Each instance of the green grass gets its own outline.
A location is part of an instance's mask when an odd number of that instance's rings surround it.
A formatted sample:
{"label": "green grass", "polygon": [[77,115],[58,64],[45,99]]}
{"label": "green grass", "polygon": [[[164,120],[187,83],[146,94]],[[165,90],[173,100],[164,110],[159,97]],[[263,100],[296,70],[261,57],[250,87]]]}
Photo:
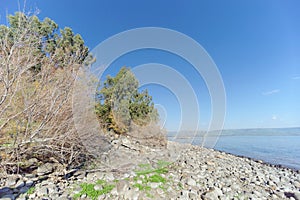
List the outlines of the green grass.
{"label": "green grass", "polygon": [[[148,183],[160,183],[159,188],[166,192],[169,185],[170,180],[162,176],[162,174],[166,175],[169,171],[169,167],[170,163],[165,161],[158,161],[153,167],[149,164],[139,164],[139,170],[135,171],[137,175],[132,178],[124,178],[123,180],[131,181],[130,179],[134,181],[133,187],[137,188],[141,191],[145,191],[148,197],[153,198],[150,192],[152,188]],[[93,200],[96,200],[100,195],[110,193],[115,186],[115,185],[120,180],[115,180],[111,181],[115,184],[109,184],[104,180],[97,180],[95,184],[91,183],[83,183],[79,186],[83,189],[79,193],[74,195],[74,199],[78,199],[83,195],[85,195]],[[103,189],[99,190],[95,190],[94,187],[96,185],[101,185]]]}
{"label": "green grass", "polygon": [[164,178],[159,174],[155,174],[153,175],[148,178],[149,182],[161,183],[159,182],[163,183],[166,183],[166,179]]}
{"label": "green grass", "polygon": [[161,183],[158,187],[162,189],[166,193],[170,180],[163,177],[162,174],[167,174],[169,171],[169,166],[171,163],[164,161],[158,161],[155,166],[157,167],[153,167],[149,164],[139,164],[140,169],[136,171],[137,176],[133,177],[133,179],[136,183],[132,186],[137,188],[141,191],[145,191],[147,196],[150,198],[152,198],[155,196],[151,195],[150,190],[152,189],[149,184],[152,183]]}
{"label": "green grass", "polygon": [[166,161],[159,160],[157,163],[157,168],[153,168],[150,164],[139,164],[139,167],[143,169],[136,171],[136,173],[138,176],[143,175],[145,175],[153,173],[163,174],[164,173],[168,173],[168,171],[169,171],[167,167],[171,164],[170,162],[166,162]]}
{"label": "green grass", "polygon": [[[109,193],[114,187],[116,186],[112,184],[108,184],[105,180],[99,180],[95,183],[97,184],[85,183],[80,184],[80,186],[82,189],[79,193],[74,195],[75,200],[76,199],[79,198],[83,195],[86,194],[87,196],[88,197],[92,199],[92,200],[96,200],[100,195]],[[95,190],[94,187],[96,185],[101,185],[102,187],[102,189],[100,190]]]}
{"label": "green grass", "polygon": [[35,187],[30,187],[27,191],[26,193],[29,195],[34,193],[35,189]]}
{"label": "green grass", "polygon": [[142,191],[147,191],[151,190],[151,187],[147,185],[137,183],[133,185],[135,187]]}

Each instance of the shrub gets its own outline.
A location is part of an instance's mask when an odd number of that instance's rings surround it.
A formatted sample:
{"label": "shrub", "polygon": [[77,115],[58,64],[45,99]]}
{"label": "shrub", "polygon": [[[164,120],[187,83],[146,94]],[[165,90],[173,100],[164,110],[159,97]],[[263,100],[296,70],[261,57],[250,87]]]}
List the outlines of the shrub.
{"label": "shrub", "polygon": [[88,56],[88,49],[85,45],[80,35],[75,35],[70,28],[61,29],[60,32],[56,23],[48,18],[41,21],[34,15],[30,16],[19,12],[14,15],[9,16],[10,26],[0,25],[0,144],[1,166],[5,171],[12,172],[19,172],[21,163],[27,159],[34,157],[44,162],[50,161],[55,161],[68,166],[75,164],[80,164],[88,155],[85,149],[82,145],[77,135],[72,118],[72,91],[78,70]]}

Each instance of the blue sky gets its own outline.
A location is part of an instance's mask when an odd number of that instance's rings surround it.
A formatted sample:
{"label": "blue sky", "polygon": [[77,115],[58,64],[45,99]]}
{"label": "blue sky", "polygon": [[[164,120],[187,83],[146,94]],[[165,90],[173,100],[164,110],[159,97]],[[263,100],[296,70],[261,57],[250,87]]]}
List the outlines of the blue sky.
{"label": "blue sky", "polygon": [[[70,26],[73,31],[82,35],[87,45],[92,49],[98,44],[109,37],[125,30],[142,27],[162,27],[172,29],[184,33],[195,40],[204,47],[216,64],[222,76],[227,96],[227,110],[225,124],[225,128],[293,127],[300,125],[300,2],[291,0],[286,1],[266,0],[241,1],[237,0],[221,1],[167,1],[154,0],[148,1],[100,1],[42,0],[26,0],[26,11],[40,9],[39,18],[50,17],[61,27]],[[183,74],[191,83],[197,94],[201,116],[200,125],[204,127],[208,125],[211,115],[210,97],[204,81],[199,77],[195,75],[189,63],[175,55],[166,52],[155,50],[145,50],[130,53],[121,57],[112,64],[107,73],[115,74],[121,66],[126,65],[132,67],[146,63],[160,63],[170,66]],[[149,89],[155,102],[163,106],[167,112],[167,121],[166,128],[172,130],[177,129],[180,124],[180,108],[174,95],[165,88],[155,85],[144,86]],[[14,0],[0,0],[0,22],[6,24],[6,13],[12,13],[18,10],[18,3]],[[24,1],[21,1],[21,9]]]}

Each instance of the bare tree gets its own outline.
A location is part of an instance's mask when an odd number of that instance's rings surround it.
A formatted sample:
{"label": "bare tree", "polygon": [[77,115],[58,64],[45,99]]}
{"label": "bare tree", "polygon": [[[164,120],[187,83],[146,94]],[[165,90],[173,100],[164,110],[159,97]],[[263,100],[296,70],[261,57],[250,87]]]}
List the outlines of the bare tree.
{"label": "bare tree", "polygon": [[[39,22],[35,16],[31,17],[21,14],[18,19],[14,19],[18,22],[14,27],[8,28],[4,26],[0,27],[0,146],[0,151],[1,167],[4,171],[17,173],[21,168],[20,163],[26,161],[26,159],[34,157],[43,162],[51,161],[55,161],[69,167],[80,163],[89,156],[77,135],[72,116],[72,93],[78,70],[87,54],[87,49],[82,47],[83,44],[78,36],[73,34],[69,29],[62,31],[62,36],[53,33],[41,34],[37,34],[42,30],[32,28]],[[73,45],[65,45],[67,41],[71,41]],[[44,25],[49,23],[49,19]],[[54,47],[53,42],[56,42]]]}

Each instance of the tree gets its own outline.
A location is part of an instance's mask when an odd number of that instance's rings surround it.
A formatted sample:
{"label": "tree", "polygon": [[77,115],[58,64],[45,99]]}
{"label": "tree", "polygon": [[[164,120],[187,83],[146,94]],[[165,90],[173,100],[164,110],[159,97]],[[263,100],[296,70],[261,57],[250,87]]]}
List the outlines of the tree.
{"label": "tree", "polygon": [[130,69],[123,66],[115,77],[108,76],[101,89],[98,94],[98,103],[96,106],[96,111],[102,124],[104,129],[111,130],[117,133],[123,133],[128,132],[132,123],[143,126],[146,125],[151,121],[157,121],[158,117],[158,114],[152,101],[152,97],[149,95],[147,90],[140,92],[138,90],[138,81],[130,70]]}
{"label": "tree", "polygon": [[75,80],[78,70],[88,56],[88,48],[79,34],[75,35],[70,28],[58,29],[58,25],[50,19],[46,18],[42,21],[35,15],[29,16],[23,13],[19,12],[14,15],[9,16],[9,26],[0,25],[0,146],[0,151],[1,167],[7,171],[18,172],[21,163],[34,156],[45,163],[51,158],[62,164],[71,165],[81,162],[88,153],[82,145],[75,129],[72,116],[72,92]]}

